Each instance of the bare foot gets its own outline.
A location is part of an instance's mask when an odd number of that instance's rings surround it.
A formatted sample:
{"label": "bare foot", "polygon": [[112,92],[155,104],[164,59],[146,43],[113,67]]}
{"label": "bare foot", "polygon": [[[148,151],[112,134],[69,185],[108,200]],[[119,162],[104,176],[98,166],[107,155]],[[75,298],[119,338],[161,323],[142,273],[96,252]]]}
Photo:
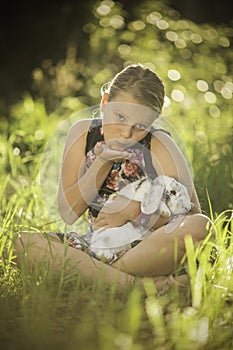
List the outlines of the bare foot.
{"label": "bare foot", "polygon": [[174,286],[176,286],[180,288],[187,288],[189,284],[189,276],[188,274],[184,274],[175,277],[172,275],[166,276],[162,276],[154,277],[153,280],[158,293],[158,296],[160,296],[164,294]]}

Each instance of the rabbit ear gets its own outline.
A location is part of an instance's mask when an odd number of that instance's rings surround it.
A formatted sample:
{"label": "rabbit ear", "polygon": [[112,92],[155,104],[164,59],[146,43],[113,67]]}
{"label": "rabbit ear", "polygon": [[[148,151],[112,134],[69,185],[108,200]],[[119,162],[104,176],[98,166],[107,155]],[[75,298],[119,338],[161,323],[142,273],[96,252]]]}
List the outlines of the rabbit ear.
{"label": "rabbit ear", "polygon": [[155,182],[151,184],[151,187],[147,195],[144,200],[141,204],[141,209],[142,213],[146,214],[150,214],[154,213],[158,210],[160,202],[164,194],[165,190],[165,185],[156,183]]}

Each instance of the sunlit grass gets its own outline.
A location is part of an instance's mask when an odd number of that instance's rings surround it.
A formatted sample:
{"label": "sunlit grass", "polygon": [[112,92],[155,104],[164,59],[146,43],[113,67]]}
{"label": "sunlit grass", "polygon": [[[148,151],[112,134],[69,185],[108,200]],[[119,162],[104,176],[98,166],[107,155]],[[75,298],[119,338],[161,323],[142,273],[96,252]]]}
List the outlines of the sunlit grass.
{"label": "sunlit grass", "polygon": [[[209,25],[198,26],[190,21],[182,20],[176,12],[172,11],[162,1],[147,1],[137,5],[129,20],[118,3],[97,1],[94,7],[93,16],[83,28],[88,37],[90,45],[85,59],[76,56],[76,50],[72,47],[68,50],[66,59],[56,65],[51,63],[33,71],[34,84],[37,88],[37,100],[28,94],[10,108],[8,120],[1,115],[0,154],[0,339],[2,349],[82,349],[99,350],[206,349],[233,349],[233,260],[232,223],[232,134],[232,100],[233,82],[231,70],[232,50],[230,43],[233,28],[213,28]],[[107,287],[100,280],[88,287],[79,275],[66,275],[63,268],[55,273],[44,263],[37,264],[32,272],[26,264],[19,270],[15,263],[13,240],[22,231],[45,232],[57,229],[58,222],[46,212],[39,180],[41,161],[46,143],[61,121],[68,118],[70,114],[99,102],[101,85],[113,77],[122,67],[134,62],[140,62],[157,71],[165,82],[167,98],[163,116],[174,127],[185,144],[193,166],[195,182],[204,212],[209,216],[213,224],[200,246],[194,246],[192,240],[187,235],[185,262],[191,285],[187,289],[173,288],[161,296],[149,279],[145,280],[144,289],[128,285],[119,291],[114,283]],[[47,188],[53,193],[52,181],[53,171],[48,176]],[[78,224],[80,229],[85,230],[85,219]]]}
{"label": "sunlit grass", "polygon": [[[156,348],[179,349],[221,348],[223,344],[225,349],[232,348],[233,294],[233,249],[231,232],[232,212],[227,210],[218,215],[214,213],[210,203],[210,215],[213,225],[204,242],[195,248],[191,239],[187,236],[186,245],[186,264],[190,279],[190,288],[184,290],[175,287],[160,296],[150,280],[145,280],[144,291],[130,285],[123,287],[120,292],[114,284],[107,287],[98,281],[91,286],[86,286],[79,275],[65,275],[62,267],[60,272],[54,273],[42,262],[35,267],[32,274],[26,265],[20,270],[15,266],[12,240],[22,230],[40,231],[44,232],[53,228],[45,212],[40,194],[40,187],[36,179],[29,181],[29,173],[26,178],[30,186],[22,186],[21,182],[11,176],[7,177],[2,183],[2,202],[5,206],[1,210],[0,283],[0,307],[1,311],[0,324],[1,343],[13,347],[17,345],[17,349],[38,348],[56,349],[64,347],[69,350],[79,348],[108,350],[113,349],[152,349]],[[15,169],[15,174],[26,173],[26,164],[19,162]],[[34,154],[33,162],[39,165],[39,155]]]}
{"label": "sunlit grass", "polygon": [[[1,316],[1,338],[8,346],[17,344],[17,349],[35,347],[41,347],[75,349],[75,344],[79,343],[79,348],[96,349],[97,345],[99,349],[113,349],[117,348],[138,349],[152,349],[162,347],[167,349],[212,348],[220,348],[225,343],[225,349],[230,349],[232,345],[233,295],[233,263],[232,238],[229,234],[230,219],[223,229],[222,224],[226,217],[227,212],[215,218],[213,228],[215,238],[206,237],[205,241],[199,247],[194,248],[191,240],[187,238],[187,270],[190,276],[190,287],[185,290],[174,287],[160,297],[154,285],[149,279],[145,280],[144,291],[132,286],[126,286],[119,291],[114,285],[107,287],[98,281],[91,286],[86,286],[80,277],[72,275],[65,276],[62,271],[54,273],[42,262],[35,266],[32,275],[26,265],[19,271],[11,260],[13,256],[12,251],[11,239],[21,225],[10,225],[8,221],[13,221],[16,211],[12,210],[11,215],[6,218],[6,223],[8,241],[3,239],[6,235],[1,235],[1,250],[5,249],[6,258],[1,260],[1,296],[0,300]],[[213,247],[217,250],[214,261],[210,261],[211,252]],[[14,327],[14,332],[10,332],[10,327]],[[199,262],[198,268],[196,264],[197,258]]]}

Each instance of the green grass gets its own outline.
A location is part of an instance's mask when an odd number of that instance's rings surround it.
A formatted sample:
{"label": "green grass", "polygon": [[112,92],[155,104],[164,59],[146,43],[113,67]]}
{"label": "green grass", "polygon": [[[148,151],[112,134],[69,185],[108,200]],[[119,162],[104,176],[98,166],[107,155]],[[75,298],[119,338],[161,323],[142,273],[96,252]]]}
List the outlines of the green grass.
{"label": "green grass", "polygon": [[[14,224],[17,211],[12,208],[11,214],[5,217],[1,238],[1,252],[4,247],[8,254],[8,258],[1,260],[0,290],[1,294],[0,303],[0,331],[1,343],[4,349],[28,349],[35,348],[58,349],[62,348],[71,349],[163,349],[231,349],[233,345],[232,338],[233,304],[233,251],[232,238],[229,234],[229,220],[223,229],[223,224],[228,216],[226,211],[214,219],[215,240],[207,236],[205,241],[195,250],[190,239],[186,239],[188,270],[190,277],[190,289],[180,289],[176,287],[159,296],[151,280],[145,280],[143,292],[137,288],[129,285],[117,291],[114,285],[105,286],[98,280],[90,286],[86,286],[78,276],[64,276],[63,270],[55,274],[42,262],[36,265],[32,275],[25,264],[20,271],[12,262],[12,245],[4,237],[11,237],[20,229],[21,225]],[[195,262],[198,258],[199,264],[198,268]],[[214,263],[210,261],[212,256]]]}
{"label": "green grass", "polygon": [[[163,1],[148,1],[136,5],[129,17],[117,2],[96,0],[87,23],[83,28],[87,37],[87,46],[83,57],[71,43],[66,58],[56,63],[42,64],[33,71],[35,97],[27,93],[20,101],[9,108],[7,116],[0,114],[0,332],[0,343],[2,349],[66,349],[135,350],[166,349],[170,350],[208,349],[229,350],[233,348],[233,275],[232,208],[232,97],[233,86],[232,63],[232,28],[214,27],[209,24],[198,25],[183,19]],[[119,292],[114,284],[107,287],[100,280],[87,288],[79,276],[65,276],[63,270],[55,274],[41,262],[31,274],[26,265],[20,270],[15,266],[11,241],[22,230],[40,231],[44,232],[58,228],[67,229],[53,210],[60,157],[66,129],[56,127],[63,121],[70,121],[69,116],[74,113],[73,119],[83,117],[83,109],[99,103],[101,85],[113,77],[124,65],[140,62],[156,70],[165,82],[166,94],[169,102],[164,109],[165,126],[170,125],[185,146],[194,174],[194,180],[203,210],[214,223],[211,233],[200,246],[194,248],[191,240],[187,236],[186,245],[187,268],[190,278],[190,287],[186,290],[175,288],[160,296],[150,280],[146,280],[143,292],[135,286],[126,286]],[[42,170],[41,162],[49,140],[54,141],[49,149],[58,153],[48,153]],[[176,70],[180,75],[178,82],[169,77],[169,70]],[[85,230],[86,222],[85,216],[77,224],[78,230]],[[185,97],[178,102],[174,97],[174,89]],[[99,10],[99,5],[109,9],[108,17]],[[117,28],[122,19],[125,24]],[[137,29],[139,24],[145,29]],[[0,104],[0,111],[5,109]]]}
{"label": "green grass", "polygon": [[[186,242],[188,272],[190,277],[190,286],[186,291],[176,287],[159,296],[151,281],[146,279],[144,293],[135,286],[126,286],[119,292],[114,284],[107,287],[99,281],[87,287],[79,276],[65,276],[62,270],[55,274],[43,263],[38,264],[31,274],[26,265],[19,271],[13,261],[12,239],[22,230],[28,230],[45,232],[56,228],[57,224],[50,218],[45,209],[38,177],[44,146],[60,119],[55,117],[49,121],[45,113],[40,113],[40,130],[44,130],[44,139],[35,142],[35,129],[24,130],[24,138],[19,138],[19,129],[15,127],[8,137],[3,134],[1,138],[1,152],[0,191],[1,195],[0,270],[0,333],[1,345],[5,349],[57,349],[64,348],[68,350],[77,349],[98,349],[102,350],[121,349],[228,349],[233,347],[232,333],[233,315],[233,249],[231,229],[232,211],[229,209],[217,214],[211,206],[211,200],[206,193],[206,199],[209,204],[209,215],[214,223],[211,233],[199,247],[194,248],[188,236]],[[24,151],[18,155],[14,153],[15,146],[21,149],[26,145]],[[85,226],[85,219],[78,224]],[[198,259],[199,265],[195,264]]]}

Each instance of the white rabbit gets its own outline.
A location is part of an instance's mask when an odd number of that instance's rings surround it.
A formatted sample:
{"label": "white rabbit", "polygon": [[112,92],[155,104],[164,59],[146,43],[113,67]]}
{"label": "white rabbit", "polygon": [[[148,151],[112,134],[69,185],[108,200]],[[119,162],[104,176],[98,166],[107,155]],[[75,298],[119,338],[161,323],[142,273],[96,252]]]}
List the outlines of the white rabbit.
{"label": "white rabbit", "polygon": [[[186,187],[171,177],[161,175],[156,178],[149,183],[150,187],[148,191],[141,202],[141,208],[143,213],[147,214],[151,214],[157,212],[161,215],[165,217],[169,217],[173,215],[186,214],[192,207],[192,205]],[[137,190],[140,191],[140,189]]]}
{"label": "white rabbit", "polygon": [[[174,215],[183,214],[185,215],[192,207],[186,187],[171,177],[161,175],[153,180],[149,180],[148,178],[144,178],[129,184],[118,192],[118,196],[124,196],[132,200],[141,201],[141,212],[149,215],[155,213],[157,213],[165,217],[170,217]],[[149,232],[148,228],[142,226],[136,227],[130,222],[127,223],[119,227],[110,228],[106,229],[102,228],[94,231],[91,241],[90,247],[97,257],[109,261],[113,258],[114,254],[120,251],[131,247],[131,242],[138,240],[142,240]],[[106,203],[112,201],[111,196]]]}

